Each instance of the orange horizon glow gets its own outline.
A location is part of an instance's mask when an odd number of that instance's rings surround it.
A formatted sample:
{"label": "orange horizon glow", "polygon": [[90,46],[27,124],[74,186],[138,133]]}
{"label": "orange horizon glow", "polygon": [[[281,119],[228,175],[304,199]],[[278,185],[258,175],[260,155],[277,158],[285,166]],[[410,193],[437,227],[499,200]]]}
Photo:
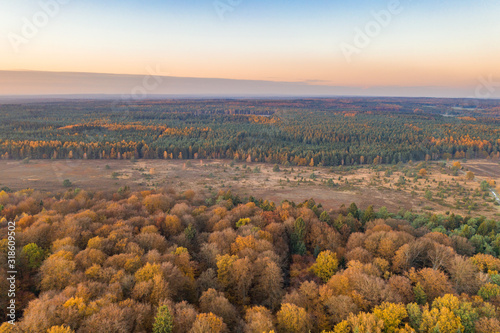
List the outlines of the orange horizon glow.
{"label": "orange horizon glow", "polygon": [[[209,4],[194,8],[181,4],[157,4],[151,8],[111,1],[105,4],[90,0],[68,4],[32,37],[13,48],[11,36],[22,36],[24,20],[40,10],[34,0],[23,5],[12,3],[6,4],[6,11],[0,14],[0,29],[8,38],[0,39],[0,49],[4,50],[0,62],[0,70],[19,70],[147,75],[147,68],[160,68],[162,76],[291,82],[305,82],[309,84],[348,87],[428,87],[433,86],[453,88],[473,87],[481,77],[493,77],[500,81],[500,67],[498,63],[500,48],[494,37],[500,35],[500,24],[495,14],[500,11],[500,5],[485,1],[475,5],[467,2],[443,0],[440,6],[420,3],[410,5],[401,1],[401,11],[361,48],[354,42],[367,23],[374,22],[373,12],[388,11],[387,2],[378,0],[373,2],[361,1],[351,4],[336,5],[323,1],[294,8],[259,1],[236,8],[226,20],[220,20]],[[358,52],[347,58],[342,48],[346,44],[358,46]]]}

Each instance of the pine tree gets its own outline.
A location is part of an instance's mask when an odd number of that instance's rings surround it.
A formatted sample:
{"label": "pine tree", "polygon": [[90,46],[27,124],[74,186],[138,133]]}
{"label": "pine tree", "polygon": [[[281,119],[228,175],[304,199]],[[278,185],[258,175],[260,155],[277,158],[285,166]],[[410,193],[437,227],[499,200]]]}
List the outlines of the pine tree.
{"label": "pine tree", "polygon": [[304,241],[306,233],[306,225],[304,220],[300,217],[295,221],[294,226],[294,230],[291,236],[291,250],[292,254],[296,254],[303,255],[306,253],[306,247]]}
{"label": "pine tree", "polygon": [[173,331],[173,318],[168,307],[166,306],[161,306],[158,310],[153,327],[153,333],[172,333]]}

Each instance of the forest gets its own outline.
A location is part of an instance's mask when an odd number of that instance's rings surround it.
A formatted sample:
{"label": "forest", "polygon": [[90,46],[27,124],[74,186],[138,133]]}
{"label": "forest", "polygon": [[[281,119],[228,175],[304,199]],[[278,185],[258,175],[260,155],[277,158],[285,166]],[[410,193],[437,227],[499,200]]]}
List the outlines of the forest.
{"label": "forest", "polygon": [[[22,167],[27,182],[43,181],[44,175],[55,174],[59,186],[44,190],[0,184],[0,313],[4,320],[15,313],[16,325],[0,324],[0,333],[349,333],[500,333],[500,223],[494,189],[500,150],[500,102],[494,100],[381,98],[338,98],[334,99],[258,100],[87,100],[31,102],[0,104],[0,157],[7,173]],[[271,201],[257,197],[257,190],[270,192],[272,184],[283,193],[323,193],[323,198]],[[326,207],[317,202],[356,189],[353,203]],[[87,171],[100,190],[88,188],[76,175]],[[68,166],[70,179],[57,178],[58,167],[56,159]],[[422,196],[418,212],[400,200]],[[98,166],[73,168],[71,160],[87,160]],[[385,197],[390,191],[394,196],[391,210]],[[489,160],[487,165],[468,163],[473,159]],[[13,297],[10,291],[15,290],[15,310],[9,310]],[[15,283],[10,277],[13,261],[16,269]],[[198,176],[187,185],[182,177]],[[248,194],[242,194],[241,187],[247,186]],[[128,179],[127,172],[140,178]]]}
{"label": "forest", "polygon": [[[228,190],[205,196],[190,190],[179,193],[169,188],[136,192],[125,186],[117,191],[90,192],[77,188],[58,193],[23,190],[15,192],[4,189],[0,193],[0,290],[8,290],[6,254],[13,250],[8,237],[9,221],[15,222],[15,249],[17,270],[16,305],[18,321],[15,326],[5,323],[0,326],[0,332],[60,333],[83,332],[155,332],[217,333],[228,332],[261,333],[438,332],[445,333],[468,332],[488,333],[500,331],[500,221],[486,218],[454,215],[418,214],[403,210],[392,212],[383,207],[376,210],[371,205],[362,210],[354,203],[334,209],[326,209],[312,199],[299,203],[284,201],[278,204],[252,197],[242,198]],[[0,315],[6,319],[7,294],[0,294]]]}
{"label": "forest", "polygon": [[377,164],[395,164],[401,162],[455,158],[498,158],[500,154],[500,101],[381,98],[339,98],[334,99],[266,100],[149,100],[129,101],[125,100],[63,101],[0,105],[0,158],[5,159],[201,159],[226,159],[296,166],[327,166]]}

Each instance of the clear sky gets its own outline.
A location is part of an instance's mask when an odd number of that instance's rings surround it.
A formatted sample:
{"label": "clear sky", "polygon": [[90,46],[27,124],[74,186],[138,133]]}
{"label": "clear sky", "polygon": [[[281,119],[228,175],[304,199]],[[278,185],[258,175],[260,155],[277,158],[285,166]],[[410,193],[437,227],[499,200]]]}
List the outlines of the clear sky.
{"label": "clear sky", "polygon": [[[184,77],[222,78],[282,81],[303,81],[312,84],[364,87],[392,86],[411,87],[434,86],[457,88],[476,85],[479,77],[492,76],[500,81],[500,0],[421,0],[399,1],[323,0],[118,0],[0,0],[0,70],[31,70],[131,74],[146,74],[148,67],[161,69],[163,74]],[[359,43],[359,32],[367,29],[370,35]],[[381,23],[377,23],[374,13],[382,13]],[[38,26],[34,32],[27,27],[34,24]],[[53,3],[67,2],[56,7]]]}

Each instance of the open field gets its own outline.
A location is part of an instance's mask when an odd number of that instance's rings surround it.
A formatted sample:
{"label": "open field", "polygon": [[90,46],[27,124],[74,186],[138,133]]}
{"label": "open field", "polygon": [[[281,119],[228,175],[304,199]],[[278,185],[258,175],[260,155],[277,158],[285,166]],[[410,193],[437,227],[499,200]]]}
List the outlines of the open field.
{"label": "open field", "polygon": [[[189,161],[173,160],[140,160],[136,162],[115,160],[33,160],[28,163],[20,161],[0,161],[0,187],[6,186],[14,190],[29,188],[53,192],[66,190],[62,183],[67,179],[71,182],[71,186],[93,191],[102,190],[116,191],[121,187],[127,186],[138,190],[159,187],[169,187],[179,191],[191,189],[200,194],[229,189],[243,197],[253,196],[278,203],[285,199],[300,202],[312,198],[328,208],[335,208],[343,204],[348,205],[353,202],[364,208],[372,204],[376,209],[385,206],[391,211],[397,211],[402,208],[419,212],[426,211],[438,213],[454,212],[465,216],[473,211],[475,215],[495,216],[500,213],[499,206],[495,205],[493,195],[479,191],[479,181],[492,180],[500,184],[500,168],[498,162],[482,160],[465,163],[460,173],[455,173],[446,163],[412,163],[393,166],[357,167],[289,167],[279,166],[279,172],[272,164],[234,162],[227,160],[193,160]],[[476,173],[476,179],[467,181],[464,174],[467,169]],[[426,170],[425,175],[419,174],[422,169]]]}
{"label": "open field", "polygon": [[463,164],[466,168],[475,173],[476,176],[484,178],[489,178],[493,179],[497,181],[497,184],[500,180],[500,165],[498,162],[490,161],[486,161],[480,160],[482,161],[469,161]]}

